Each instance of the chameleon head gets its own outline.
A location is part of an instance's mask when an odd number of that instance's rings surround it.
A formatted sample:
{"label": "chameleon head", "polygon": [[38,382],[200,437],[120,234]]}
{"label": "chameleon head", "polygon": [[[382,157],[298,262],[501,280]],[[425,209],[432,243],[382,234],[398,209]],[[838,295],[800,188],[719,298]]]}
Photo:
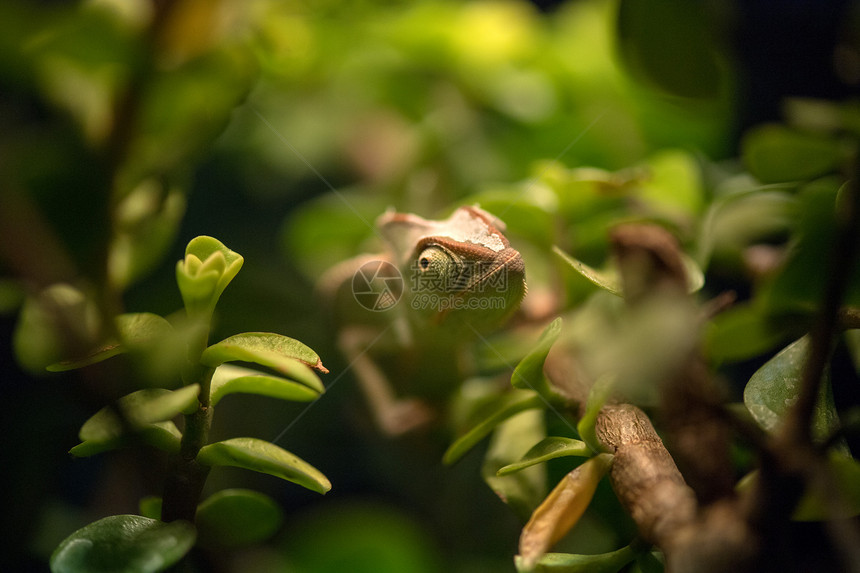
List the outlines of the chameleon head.
{"label": "chameleon head", "polygon": [[383,215],[377,223],[394,254],[406,282],[407,301],[417,318],[447,326],[460,327],[466,326],[478,330],[502,321],[517,309],[526,291],[524,262],[519,252],[512,247],[503,233],[504,223],[485,211],[476,206],[459,208],[448,218],[441,221],[426,220],[415,215],[389,212]]}

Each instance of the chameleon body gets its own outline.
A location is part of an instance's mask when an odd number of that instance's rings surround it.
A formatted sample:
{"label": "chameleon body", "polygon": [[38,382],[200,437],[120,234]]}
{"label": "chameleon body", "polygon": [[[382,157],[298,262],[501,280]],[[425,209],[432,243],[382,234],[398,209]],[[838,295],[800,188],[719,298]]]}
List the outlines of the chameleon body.
{"label": "chameleon body", "polygon": [[376,226],[385,246],[384,253],[359,256],[336,266],[323,276],[319,287],[335,315],[339,346],[349,360],[369,402],[378,426],[388,434],[399,434],[424,424],[436,415],[442,401],[462,378],[464,368],[463,351],[476,336],[501,323],[516,311],[526,292],[525,269],[522,257],[504,235],[504,224],[492,215],[476,206],[459,207],[445,220],[430,220],[408,213],[386,212],[377,219]]}

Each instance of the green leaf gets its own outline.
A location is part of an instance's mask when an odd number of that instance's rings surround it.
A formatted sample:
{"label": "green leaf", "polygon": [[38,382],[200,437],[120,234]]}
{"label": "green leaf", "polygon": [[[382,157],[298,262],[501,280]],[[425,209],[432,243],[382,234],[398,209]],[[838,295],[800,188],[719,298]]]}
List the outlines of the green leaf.
{"label": "green leaf", "polygon": [[545,407],[545,402],[542,397],[529,391],[515,391],[502,395],[502,396],[481,408],[476,417],[480,418],[479,422],[470,430],[451,444],[443,456],[443,463],[451,464],[460,459],[463,455],[491,432],[500,423],[518,413],[528,409]]}
{"label": "green leaf", "polygon": [[700,168],[694,156],[685,151],[669,149],[661,151],[649,158],[645,168],[649,176],[639,185],[639,197],[661,211],[667,211],[672,215],[678,214],[687,218],[695,216],[702,210],[704,194]]}
{"label": "green leaf", "polygon": [[693,293],[698,292],[705,285],[705,278],[704,273],[698,263],[691,257],[685,253],[681,252],[681,261],[685,268],[686,279],[687,283],[687,293]]}
{"label": "green leaf", "polygon": [[805,130],[830,133],[849,132],[855,135],[860,134],[860,108],[855,100],[850,99],[843,102],[832,101],[810,98],[793,97],[786,99],[784,113],[785,117],[789,118],[792,125]]}
{"label": "green leaf", "polygon": [[49,561],[52,573],[152,573],[164,570],[179,561],[193,546],[196,535],[194,527],[185,521],[165,523],[152,519],[134,515],[117,515],[104,518],[79,529],[63,541],[54,552]]}
{"label": "green leaf", "polygon": [[[165,421],[140,426],[135,428],[133,437],[141,442],[170,453],[177,453],[180,449],[181,433],[172,421]],[[120,428],[116,427],[117,434],[107,435],[103,434],[98,437],[85,440],[68,451],[76,457],[87,457],[124,446],[132,436],[119,434]]]}
{"label": "green leaf", "polygon": [[[620,277],[613,266],[604,270],[595,269],[562,251],[559,247],[554,245],[551,249],[578,273],[595,285],[615,295],[623,297],[623,291]],[[685,253],[680,254],[686,271],[687,291],[691,293],[696,292],[704,286],[704,276],[703,272],[697,263]]]}
{"label": "green leaf", "polygon": [[146,345],[162,337],[170,335],[174,331],[173,327],[166,319],[159,315],[151,313],[131,313],[123,314],[117,317],[117,326],[122,339],[125,344],[132,346]]}
{"label": "green leaf", "polygon": [[574,258],[567,254],[558,247],[554,245],[552,248],[554,252],[576,271],[585,278],[597,286],[618,296],[622,296],[622,289],[620,279],[615,272],[609,270],[605,271],[599,271]]}
{"label": "green leaf", "polygon": [[170,452],[177,451],[181,434],[173,423],[168,420],[181,413],[188,412],[196,406],[199,386],[195,384],[174,391],[157,388],[136,391],[118,400],[114,407],[105,407],[86,421],[79,432],[79,437],[83,442],[70,451],[74,456],[85,457],[124,445],[129,436],[125,434],[123,422],[118,411],[121,412],[127,426],[140,441]]}
{"label": "green leaf", "polygon": [[740,265],[743,251],[752,244],[783,236],[789,231],[793,222],[798,199],[786,190],[787,184],[763,186],[754,181],[741,180],[739,184],[742,189],[733,191],[719,197],[712,202],[701,222],[696,259],[702,266],[707,266],[712,258],[719,260],[727,260]]}
{"label": "green leaf", "polygon": [[490,212],[504,213],[508,233],[528,240],[540,246],[550,246],[554,239],[553,216],[557,209],[558,200],[553,192],[545,184],[530,180],[523,183],[502,187],[494,186],[466,198],[461,204],[468,205],[479,204],[484,209]]}
{"label": "green leaf", "polygon": [[561,333],[562,321],[561,317],[556,317],[546,328],[542,333],[536,346],[517,365],[511,377],[511,382],[514,387],[520,389],[529,389],[534,390],[547,398],[556,395],[550,387],[543,373],[543,366],[550,349]]}
{"label": "green leaf", "polygon": [[372,233],[374,219],[387,208],[386,199],[379,194],[363,193],[348,189],[341,189],[337,195],[325,194],[302,204],[292,211],[281,232],[282,250],[288,254],[290,260],[295,262],[307,277],[316,280],[326,271],[338,263],[363,252],[361,247]]}
{"label": "green leaf", "polygon": [[[92,297],[79,288],[65,283],[59,283],[50,286],[26,298],[22,307],[12,340],[17,360],[22,367],[34,373],[42,373],[46,368],[50,369],[52,364],[64,359],[70,359],[73,351],[97,345],[100,322],[98,307]],[[69,347],[70,341],[75,341],[74,349]]]}
{"label": "green leaf", "polygon": [[739,303],[714,317],[706,329],[704,339],[705,354],[714,361],[721,362],[726,361],[730,362],[744,360],[757,356],[771,349],[784,340],[784,334],[773,326],[761,305],[748,303]]}
{"label": "green leaf", "polygon": [[196,318],[204,317],[208,319],[214,310],[217,300],[214,295],[220,278],[219,271],[209,269],[206,273],[198,272],[201,262],[196,259],[185,260],[177,263],[176,276],[177,284],[183,299],[183,303],[189,316]]}
{"label": "green leaf", "polygon": [[189,242],[185,251],[185,258],[177,263],[176,272],[177,281],[188,315],[209,317],[224,290],[240,270],[244,261],[242,256],[228,248],[215,238],[204,236],[198,236]]}
{"label": "green leaf", "polygon": [[161,497],[157,496],[147,496],[140,499],[139,504],[139,510],[141,515],[148,518],[160,520],[161,517],[163,501]]}
{"label": "green leaf", "polygon": [[[199,392],[199,385],[193,384],[174,391],[159,388],[139,390],[119,399],[116,406],[122,411],[126,421],[134,427],[165,421],[193,407],[196,403],[196,399]],[[110,407],[105,407],[85,422],[79,433],[80,440],[94,440],[118,435],[121,430],[121,422],[114,408]]]}
{"label": "green leaf", "polygon": [[197,461],[205,465],[232,466],[239,467],[275,476],[323,494],[331,489],[331,483],[321,472],[293,454],[269,442],[253,438],[233,438],[204,446],[198,454]]}
{"label": "green leaf", "polygon": [[500,424],[493,434],[481,470],[482,477],[498,497],[503,501],[520,517],[525,521],[546,494],[546,467],[534,467],[530,470],[511,475],[500,475],[499,469],[513,460],[518,459],[527,448],[546,434],[544,412],[539,410],[527,410],[512,417]]}
{"label": "green leaf", "polygon": [[233,549],[265,541],[275,534],[280,527],[283,519],[282,511],[277,503],[268,496],[258,492],[242,489],[227,489],[215,493],[199,505],[196,515],[196,523],[200,545],[221,549]]}
{"label": "green leaf", "polygon": [[682,0],[635,0],[619,4],[617,19],[619,49],[627,67],[639,77],[672,94],[687,98],[715,99],[725,91],[723,67],[720,63],[720,58],[710,37],[710,30],[703,11]]}
{"label": "green leaf", "polygon": [[225,362],[234,361],[243,361],[252,362],[275,369],[290,378],[301,382],[320,393],[324,392],[324,387],[318,378],[306,369],[295,363],[297,361],[325,373],[329,372],[323,366],[319,357],[313,350],[297,340],[274,333],[251,332],[231,336],[207,348],[203,353],[200,361],[206,366],[217,367]]}
{"label": "green leaf", "polygon": [[283,572],[308,573],[436,573],[446,570],[435,539],[431,538],[426,526],[414,512],[392,504],[353,496],[335,503],[321,504],[291,520],[290,528],[276,546],[288,559],[288,564],[274,570]]}
{"label": "green leaf", "polygon": [[185,254],[194,256],[198,259],[203,262],[204,267],[209,260],[215,255],[221,254],[224,259],[223,268],[224,276],[222,277],[223,287],[233,279],[240,269],[244,259],[241,255],[229,249],[217,239],[207,236],[198,236],[191,240],[186,247]]}
{"label": "green leaf", "polygon": [[[795,403],[801,384],[804,366],[809,353],[810,341],[808,336],[804,336],[786,347],[753,374],[744,391],[744,403],[752,416],[761,427],[771,433],[777,429],[789,409]],[[838,426],[838,419],[832,395],[829,374],[825,373],[824,378],[821,382],[819,398],[815,408],[812,423],[813,436],[821,440],[831,434]]]}
{"label": "green leaf", "polygon": [[577,431],[589,448],[595,452],[600,452],[605,449],[603,445],[597,437],[596,432],[596,421],[600,411],[614,390],[615,376],[607,375],[595,381],[590,390],[586,405],[585,411],[577,424]]}
{"label": "green leaf", "polygon": [[742,156],[749,171],[761,181],[767,183],[806,180],[832,172],[838,167],[844,156],[839,142],[831,138],[810,133],[797,131],[780,125],[768,125],[751,130],[744,138],[742,144]]}
{"label": "green leaf", "polygon": [[585,442],[567,437],[546,437],[527,451],[520,461],[505,466],[498,470],[498,475],[502,476],[517,472],[525,468],[553,459],[567,456],[590,457],[593,453]]}
{"label": "green leaf", "polygon": [[654,551],[647,551],[638,555],[631,569],[630,573],[665,573],[665,566],[662,555],[663,554],[656,550]]}
{"label": "green leaf", "polygon": [[799,521],[817,521],[822,520],[845,519],[856,516],[860,513],[860,464],[857,460],[837,452],[831,452],[828,458],[828,468],[831,480],[827,485],[820,484],[807,490],[796,508],[792,518]]}
{"label": "green leaf", "polygon": [[173,242],[186,207],[185,193],[180,187],[167,188],[164,181],[157,177],[149,177],[141,181],[118,202],[114,218],[114,235],[111,241],[108,259],[108,268],[111,284],[121,291],[159,263]]}
{"label": "green leaf", "polygon": [[[853,458],[836,451],[830,451],[827,457],[827,468],[829,480],[811,481],[794,510],[792,519],[799,521],[824,521],[836,519],[845,519],[860,515],[860,463]],[[751,490],[756,480],[760,479],[759,472],[755,470],[743,477],[736,485],[736,491],[743,494]]]}
{"label": "green leaf", "polygon": [[844,332],[844,341],[855,370],[860,375],[860,329],[849,329]]}
{"label": "green leaf", "polygon": [[127,351],[131,348],[145,346],[173,333],[173,327],[164,317],[151,313],[128,313],[120,315],[116,318],[116,323],[122,342],[111,341],[94,350],[86,356],[78,359],[61,361],[48,366],[47,369],[54,372],[71,370],[97,363]]}
{"label": "green leaf", "polygon": [[637,552],[628,545],[615,551],[601,554],[589,555],[558,553],[547,553],[539,560],[534,568],[529,569],[521,556],[515,556],[515,563],[518,573],[615,573],[636,558]]}
{"label": "green leaf", "polygon": [[[210,398],[212,406],[216,405],[224,396],[234,393],[248,393],[262,395],[287,400],[307,402],[316,399],[321,393],[305,384],[301,384],[285,379],[250,369],[227,364],[223,364],[216,369],[211,381]],[[306,376],[317,376],[304,364],[295,362],[297,370],[303,368],[307,370]]]}
{"label": "green leaf", "polygon": [[[846,191],[846,183],[839,178],[821,178],[802,187],[798,193],[798,218],[789,257],[766,294],[769,313],[776,315],[799,315],[811,318],[824,299],[832,265],[836,262],[834,255],[839,248],[837,240],[837,230],[841,226],[840,219],[844,211],[840,204],[840,195]],[[860,265],[854,265],[842,303],[845,306],[860,306]],[[860,246],[860,233],[854,238]]]}
{"label": "green leaf", "polygon": [[108,343],[94,350],[89,354],[81,358],[64,360],[48,365],[45,369],[51,372],[62,372],[81,368],[104,361],[114,356],[124,353],[126,350],[121,344],[115,343]]}

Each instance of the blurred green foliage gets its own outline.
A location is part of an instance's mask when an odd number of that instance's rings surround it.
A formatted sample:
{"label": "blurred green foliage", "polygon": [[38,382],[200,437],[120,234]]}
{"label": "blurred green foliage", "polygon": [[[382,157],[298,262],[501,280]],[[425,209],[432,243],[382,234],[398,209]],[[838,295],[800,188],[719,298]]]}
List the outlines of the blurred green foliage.
{"label": "blurred green foliage", "polygon": [[[706,279],[702,299],[730,286],[747,299],[707,325],[706,356],[732,383],[736,399],[753,370],[806,331],[823,292],[848,158],[857,157],[858,105],[796,99],[786,106],[787,122],[737,135],[742,72],[727,31],[731,11],[705,3],[584,0],[561,2],[547,13],[522,0],[309,2],[264,0],[91,0],[72,4],[8,0],[0,5],[0,261],[4,335],[2,370],[4,452],[15,484],[3,522],[12,570],[40,569],[67,532],[105,515],[136,511],[138,498],[159,491],[162,458],[151,452],[99,462],[70,462],[65,456],[82,421],[105,403],[160,378],[159,365],[112,360],[87,374],[45,374],[46,365],[82,355],[117,330],[113,318],[126,311],[168,314],[181,306],[172,268],[188,238],[214,234],[246,256],[246,268],[223,296],[213,334],[219,339],[249,328],[295,336],[319,351],[334,374],[325,379],[330,391],[313,408],[238,395],[212,430],[215,440],[240,435],[287,436],[293,450],[325,470],[335,487],[323,503],[303,492],[284,491],[275,479],[249,478],[285,508],[285,533],[269,544],[225,558],[217,552],[202,556],[230,570],[329,571],[348,560],[358,571],[511,570],[520,521],[480,482],[482,459],[469,452],[455,468],[439,467],[449,436],[390,443],[366,427],[363,405],[325,327],[324,310],[312,301],[313,281],[336,261],[378,248],[371,224],[388,206],[433,217],[457,204],[477,202],[507,222],[510,238],[526,259],[531,305],[560,296],[559,310],[582,307],[570,328],[594,336],[593,348],[608,347],[618,332],[600,321],[616,311],[594,284],[550,249],[553,245],[599,277],[611,276],[606,230],[617,222],[653,220],[673,230]],[[566,543],[574,552],[610,552],[630,541],[630,525],[617,503],[598,488],[596,504]],[[248,478],[227,471],[209,480],[212,491],[247,485]],[[835,395],[839,413],[858,400],[851,392]],[[860,282],[855,272],[846,300],[856,305]],[[845,345],[856,359],[860,346],[854,336]],[[549,482],[565,473],[552,461]],[[857,56],[856,37],[842,45]]]}

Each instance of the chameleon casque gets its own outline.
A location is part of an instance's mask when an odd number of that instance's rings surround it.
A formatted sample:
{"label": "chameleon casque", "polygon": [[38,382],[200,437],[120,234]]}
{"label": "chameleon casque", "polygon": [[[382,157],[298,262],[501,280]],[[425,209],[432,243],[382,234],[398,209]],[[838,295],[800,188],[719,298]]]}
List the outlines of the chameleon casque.
{"label": "chameleon casque", "polygon": [[[398,435],[428,423],[444,408],[445,399],[470,370],[465,350],[477,336],[507,319],[516,311],[526,292],[525,269],[521,254],[511,246],[504,234],[504,223],[478,206],[465,206],[457,209],[445,220],[429,220],[410,213],[386,212],[376,220],[376,229],[386,249],[381,254],[357,256],[335,266],[320,278],[319,289],[332,311],[338,333],[338,346],[348,359],[371,409],[376,425],[388,435]],[[383,301],[375,308],[365,302],[369,300]]]}

